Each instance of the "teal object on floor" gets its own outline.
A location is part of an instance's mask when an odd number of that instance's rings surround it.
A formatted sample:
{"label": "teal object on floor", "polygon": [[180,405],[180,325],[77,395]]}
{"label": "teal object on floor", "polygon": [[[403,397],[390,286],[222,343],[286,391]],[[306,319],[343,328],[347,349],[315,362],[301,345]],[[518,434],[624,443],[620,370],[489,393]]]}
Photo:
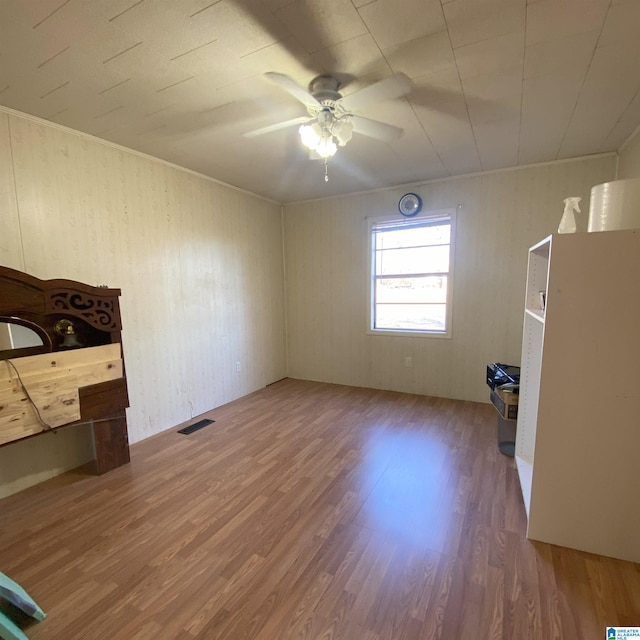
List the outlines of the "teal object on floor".
{"label": "teal object on floor", "polygon": [[[4,574],[0,572],[0,597],[6,600],[27,615],[38,621],[42,621],[46,615],[43,611],[22,587],[17,583]],[[19,627],[2,612],[0,612],[0,637],[3,640],[28,640],[27,637]]]}
{"label": "teal object on floor", "polygon": [[4,613],[0,612],[0,637],[3,640],[28,640],[27,636],[24,633],[14,622],[7,617]]}

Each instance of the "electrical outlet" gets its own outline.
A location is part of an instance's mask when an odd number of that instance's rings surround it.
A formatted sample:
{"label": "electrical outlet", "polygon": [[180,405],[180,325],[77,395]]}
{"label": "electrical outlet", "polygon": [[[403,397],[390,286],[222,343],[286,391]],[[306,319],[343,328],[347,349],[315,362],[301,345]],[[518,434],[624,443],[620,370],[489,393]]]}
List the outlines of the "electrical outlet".
{"label": "electrical outlet", "polygon": [[413,360],[411,356],[406,356],[405,359],[405,367],[411,368],[412,366],[413,368]]}
{"label": "electrical outlet", "polygon": [[236,372],[240,372],[241,370],[241,365],[240,361],[237,361],[236,364]]}

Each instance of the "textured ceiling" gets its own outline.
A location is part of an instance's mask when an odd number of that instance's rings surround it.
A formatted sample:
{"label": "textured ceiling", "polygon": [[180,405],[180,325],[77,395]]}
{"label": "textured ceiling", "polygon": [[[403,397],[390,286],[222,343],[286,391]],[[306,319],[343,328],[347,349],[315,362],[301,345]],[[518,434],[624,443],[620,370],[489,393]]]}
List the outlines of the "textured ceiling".
{"label": "textured ceiling", "polygon": [[[0,0],[0,104],[144,152],[278,201],[285,202],[551,160],[617,150],[640,123],[640,0],[217,0]],[[389,144],[358,135],[329,162],[329,183],[324,183],[322,163],[307,159],[294,127],[250,139],[241,133],[305,114],[304,107],[261,75],[268,70],[288,74],[304,87],[319,73],[335,73],[344,81],[344,96],[399,71],[409,75],[415,86],[406,97],[369,106],[360,114],[404,128],[403,138]]]}

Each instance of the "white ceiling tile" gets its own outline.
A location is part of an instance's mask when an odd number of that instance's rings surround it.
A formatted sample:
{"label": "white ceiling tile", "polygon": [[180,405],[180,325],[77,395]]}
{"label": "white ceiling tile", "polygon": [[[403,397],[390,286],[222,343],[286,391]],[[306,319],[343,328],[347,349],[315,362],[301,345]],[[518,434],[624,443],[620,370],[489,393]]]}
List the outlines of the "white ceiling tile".
{"label": "white ceiling tile", "polygon": [[297,0],[276,11],[275,15],[297,39],[307,52],[312,53],[366,33],[366,28],[350,0],[323,0],[323,2],[313,2],[313,0]]}
{"label": "white ceiling tile", "polygon": [[426,109],[430,112],[442,113],[463,123],[468,124],[468,116],[467,107],[457,71],[455,67],[441,70],[437,72],[415,79],[413,91],[407,96],[411,104],[416,108]]}
{"label": "white ceiling tile", "polygon": [[[290,105],[301,111],[300,115],[306,113],[304,106],[287,93],[261,75],[256,75],[219,88],[215,92],[215,104],[225,104],[233,101],[263,103],[265,111],[269,112],[273,110],[281,111],[282,105]],[[203,76],[199,76],[197,80],[203,82]],[[202,83],[206,86],[206,82]]]}
{"label": "white ceiling tile", "polygon": [[554,120],[558,115],[563,114],[568,110],[573,110],[583,83],[583,79],[568,72],[561,73],[526,79],[523,84],[523,109],[526,110],[531,107]]}
{"label": "white ceiling tile", "polygon": [[628,121],[619,121],[607,136],[599,149],[600,152],[617,151],[629,138],[637,128],[636,123]]}
{"label": "white ceiling tile", "polygon": [[[141,2],[132,6],[130,10],[119,14],[108,22],[164,57],[170,59],[197,49],[217,40],[223,36],[225,28],[229,28],[234,17],[240,22],[239,12],[228,16],[216,23],[205,19],[206,13],[193,19],[181,11],[180,3],[163,4],[160,10],[155,2]],[[225,2],[217,6],[226,6]]]}
{"label": "white ceiling tile", "polygon": [[592,149],[601,150],[609,130],[606,126],[602,126],[602,122],[594,118],[590,121],[584,117],[580,119],[580,124],[586,127],[586,131],[580,135],[575,135],[575,126],[573,124],[577,120],[572,120],[572,124],[563,141],[558,154],[558,159],[564,159],[592,154]]}
{"label": "white ceiling tile", "polygon": [[[390,145],[394,150],[400,162],[408,166],[412,165],[418,167],[429,167],[429,172],[432,176],[436,167],[440,177],[447,175],[447,171],[439,158],[435,149],[429,141],[420,140],[416,137],[406,136],[400,140],[394,142]],[[407,178],[406,182],[411,181]]]}
{"label": "white ceiling tile", "polygon": [[517,165],[518,159],[518,144],[519,118],[514,120],[493,121],[480,124],[474,124],[473,129],[483,171],[508,167]]}
{"label": "white ceiling tile", "polygon": [[600,31],[604,22],[609,4],[609,0],[540,0],[536,2],[528,2],[527,10],[526,44],[530,45],[549,40],[556,40],[580,33],[584,33],[596,30]]}
{"label": "white ceiling tile", "polygon": [[175,57],[170,61],[177,67],[183,69],[187,75],[198,75],[206,72],[212,75],[220,70],[222,71],[221,76],[226,77],[232,73],[241,78],[255,73],[248,65],[244,64],[238,56],[227,48],[221,41],[215,41],[197,49]]}
{"label": "white ceiling tile", "polygon": [[608,12],[600,38],[599,46],[603,46],[615,44],[622,40],[635,40],[639,38],[640,20],[640,2],[635,0],[628,2],[615,4],[611,6]]}
{"label": "white ceiling tile", "polygon": [[3,0],[0,4],[0,21],[11,20],[19,21],[23,24],[32,28],[41,24],[59,11],[68,12],[67,0],[41,0],[35,1],[13,0]]}
{"label": "white ceiling tile", "polygon": [[465,99],[473,123],[512,120],[520,116],[522,89],[522,77],[521,68],[497,74],[485,74],[466,79],[462,83]]}
{"label": "white ceiling tile", "polygon": [[599,68],[606,73],[613,73],[621,79],[625,77],[637,77],[638,73],[638,66],[635,61],[640,54],[640,37],[636,39],[622,39],[603,46],[599,44],[595,51],[590,70],[590,74],[594,69],[599,71]]}
{"label": "white ceiling tile", "polygon": [[488,99],[493,98],[500,98],[510,96],[521,92],[522,88],[522,75],[521,68],[506,69],[499,73],[489,73],[462,79],[462,83],[465,93]]}
{"label": "white ceiling tile", "polygon": [[357,81],[373,73],[384,71],[389,72],[389,67],[382,56],[379,47],[370,34],[366,33],[312,54],[309,60],[310,64],[318,73],[331,73],[343,74],[351,77],[345,78],[350,82]]}
{"label": "white ceiling tile", "polygon": [[411,78],[415,78],[453,66],[455,62],[452,46],[447,31],[441,31],[434,34],[415,39],[383,50],[384,55],[395,72],[402,72]]}
{"label": "white ceiling tile", "polygon": [[[306,65],[311,57],[299,44],[293,37],[285,44],[279,42],[266,47],[238,59],[238,63],[248,72],[255,74],[275,71],[292,76],[309,76]],[[290,53],[293,49],[297,52],[295,56]]]}
{"label": "white ceiling tile", "polygon": [[[116,22],[127,14],[138,11],[141,4],[145,4],[148,0],[73,0],[74,7],[81,7],[88,9],[104,18],[108,21]],[[210,5],[210,1],[204,0],[199,4],[193,0],[182,0],[178,3],[173,2],[173,0],[153,0],[152,3],[157,13],[161,13],[172,8],[172,5],[179,5],[182,11],[183,15],[189,15],[198,9],[202,7],[202,3]]]}
{"label": "white ceiling tile", "polygon": [[111,57],[103,61],[104,68],[117,73],[126,78],[152,85],[157,91],[168,90],[168,88],[188,79],[190,75],[178,65],[161,56],[154,50],[143,43],[118,52]]}
{"label": "white ceiling tile", "polygon": [[521,112],[522,97],[520,92],[498,98],[480,98],[466,93],[466,101],[470,119],[474,127],[482,124],[486,124],[496,122],[507,122],[519,121]]}
{"label": "white ceiling tile", "polygon": [[620,120],[626,122],[640,123],[640,89],[634,97],[622,115]]}
{"label": "white ceiling tile", "polygon": [[565,73],[529,79],[523,84],[522,111],[519,154],[519,163],[541,162],[544,158],[555,159],[570,121],[581,87],[581,79],[569,73]]}
{"label": "white ceiling tile", "polygon": [[291,35],[287,29],[268,12],[259,11],[261,21],[247,20],[247,14],[234,4],[229,2],[222,2],[215,5],[209,10],[195,16],[191,21],[200,23],[200,28],[204,28],[205,38],[209,40],[216,38],[228,48],[239,56],[244,56],[280,41],[288,40]]}
{"label": "white ceiling tile", "polygon": [[556,158],[559,144],[558,137],[553,131],[544,130],[539,134],[528,129],[521,131],[518,154],[518,165],[524,165],[545,162],[549,161],[549,158]]}
{"label": "white ceiling tile", "polygon": [[470,123],[462,114],[464,107],[457,104],[455,109],[447,108],[431,108],[423,106],[416,107],[416,114],[434,148],[437,152],[448,172],[454,175],[460,173],[467,173],[481,170],[481,166],[472,129]]}
{"label": "white ceiling tile", "polygon": [[585,74],[591,61],[600,32],[596,30],[572,35],[526,46],[525,55],[524,77],[529,78],[557,73],[570,69],[572,73]]}
{"label": "white ceiling tile", "polygon": [[386,49],[446,29],[442,8],[438,0],[377,0],[360,8],[359,12],[373,37],[381,48]]}
{"label": "white ceiling tile", "polygon": [[[29,26],[12,18],[7,18],[3,16],[0,20],[0,55],[4,56],[5,61],[0,67],[0,73],[8,72],[11,66],[19,65],[26,69],[33,68],[49,59],[69,45],[51,42]],[[21,55],[15,55],[16,51],[21,51]]]}
{"label": "white ceiling tile", "polygon": [[524,30],[526,11],[526,0],[454,0],[443,6],[448,30],[454,47],[458,47]]}
{"label": "white ceiling tile", "polygon": [[522,31],[453,49],[456,59],[461,78],[465,81],[470,78],[480,75],[498,73],[508,71],[514,67],[522,65],[524,54],[524,32]]}
{"label": "white ceiling tile", "polygon": [[[640,40],[636,42],[630,41],[622,41],[615,45],[597,48],[560,151],[561,157],[570,157],[577,153],[583,154],[590,153],[589,149],[599,149],[611,131],[635,98],[640,87],[640,68],[636,63],[640,49]],[[630,49],[636,54],[629,58]]]}
{"label": "white ceiling tile", "polygon": [[450,175],[463,175],[482,171],[482,165],[479,158],[475,144],[469,142],[458,146],[449,144],[445,147],[438,150],[443,163]]}
{"label": "white ceiling tile", "polygon": [[[115,27],[101,16],[80,5],[70,2],[63,5],[60,10],[54,13],[34,30],[49,42],[64,46],[69,45],[72,50],[77,51],[78,47],[83,48],[88,44],[100,49],[117,35],[118,39],[132,44],[136,42],[132,38]],[[90,46],[87,51],[92,51]]]}

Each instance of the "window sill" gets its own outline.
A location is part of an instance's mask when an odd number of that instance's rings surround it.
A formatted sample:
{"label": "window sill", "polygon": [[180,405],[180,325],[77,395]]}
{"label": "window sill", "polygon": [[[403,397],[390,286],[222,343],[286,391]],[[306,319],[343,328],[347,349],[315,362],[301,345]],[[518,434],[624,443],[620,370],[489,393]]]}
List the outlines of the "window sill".
{"label": "window sill", "polygon": [[425,338],[446,339],[451,339],[452,337],[451,332],[434,332],[420,331],[398,330],[391,329],[387,330],[383,329],[368,329],[367,332],[368,335],[395,337]]}

